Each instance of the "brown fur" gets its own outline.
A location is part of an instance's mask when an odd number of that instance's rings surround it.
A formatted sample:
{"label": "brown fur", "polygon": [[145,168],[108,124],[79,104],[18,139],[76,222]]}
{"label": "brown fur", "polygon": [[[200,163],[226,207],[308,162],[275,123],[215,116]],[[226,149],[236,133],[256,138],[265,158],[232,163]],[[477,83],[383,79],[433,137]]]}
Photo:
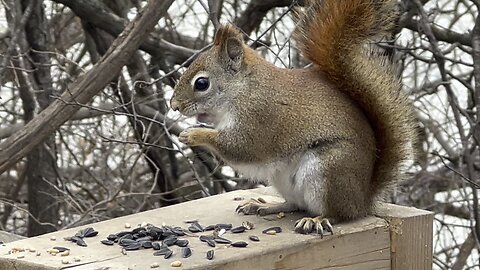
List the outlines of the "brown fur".
{"label": "brown fur", "polygon": [[341,90],[353,98],[364,110],[374,129],[377,145],[377,155],[371,189],[371,194],[376,195],[387,185],[400,179],[401,164],[412,157],[411,143],[416,140],[416,134],[412,109],[405,94],[401,92],[401,85],[395,77],[392,68],[385,64],[385,59],[376,59],[367,55],[363,47],[368,41],[392,28],[394,16],[394,1],[388,0],[327,0],[314,3],[303,20],[298,26],[296,38],[299,44],[299,48],[306,57],[317,65],[318,69],[325,73]]}
{"label": "brown fur", "polygon": [[[392,15],[391,8],[393,1],[381,0],[325,0],[320,2],[314,2],[297,28],[297,42],[303,54],[316,65],[312,69],[281,69],[269,63],[244,44],[240,32],[232,26],[222,26],[217,32],[213,47],[197,59],[186,71],[177,85],[171,103],[173,109],[178,109],[186,115],[194,115],[201,112],[210,114],[217,119],[215,129],[192,128],[182,133],[179,140],[190,145],[204,145],[216,152],[232,166],[258,165],[260,169],[281,160],[294,160],[298,155],[313,150],[320,160],[321,174],[316,181],[326,181],[321,200],[325,206],[321,215],[341,220],[365,216],[370,210],[374,197],[389,183],[398,179],[401,174],[401,164],[409,158],[410,142],[415,136],[411,111],[405,95],[400,92],[400,84],[384,61],[368,57],[363,48],[368,40],[387,28]],[[204,92],[196,92],[192,87],[193,80],[199,75],[206,74],[210,80],[211,88]],[[316,214],[316,209],[306,209]]]}

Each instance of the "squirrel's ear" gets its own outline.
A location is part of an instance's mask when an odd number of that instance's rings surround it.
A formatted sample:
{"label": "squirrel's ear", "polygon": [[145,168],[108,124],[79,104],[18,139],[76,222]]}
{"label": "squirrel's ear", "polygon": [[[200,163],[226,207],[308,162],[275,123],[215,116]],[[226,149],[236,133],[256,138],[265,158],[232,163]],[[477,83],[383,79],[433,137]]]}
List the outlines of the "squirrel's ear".
{"label": "squirrel's ear", "polygon": [[243,60],[244,48],[244,44],[241,33],[231,25],[224,25],[219,28],[215,36],[214,45],[219,47],[220,51],[220,55],[222,62],[227,64],[227,68],[231,69],[235,72],[239,70],[241,66]]}

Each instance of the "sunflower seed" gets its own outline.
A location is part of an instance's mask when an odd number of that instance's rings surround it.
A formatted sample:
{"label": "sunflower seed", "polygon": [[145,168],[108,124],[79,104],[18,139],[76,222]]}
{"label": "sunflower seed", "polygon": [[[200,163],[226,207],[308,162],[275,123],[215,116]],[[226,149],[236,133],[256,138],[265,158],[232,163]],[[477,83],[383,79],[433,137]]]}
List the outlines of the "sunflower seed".
{"label": "sunflower seed", "polygon": [[163,240],[163,244],[167,245],[168,246],[174,245],[178,239],[177,238],[177,237],[173,235],[171,236],[170,236],[166,238]]}
{"label": "sunflower seed", "polygon": [[215,225],[209,225],[205,227],[204,230],[204,231],[208,231],[213,230],[215,229]]}
{"label": "sunflower seed", "polygon": [[142,247],[146,249],[151,248],[153,247],[153,243],[150,241],[141,241],[140,243]]}
{"label": "sunflower seed", "polygon": [[207,250],[206,257],[208,260],[212,260],[214,256],[214,250],[209,250],[208,252]]}
{"label": "sunflower seed", "polygon": [[216,224],[215,227],[222,229],[229,230],[234,226],[231,224]]}
{"label": "sunflower seed", "polygon": [[257,242],[261,240],[257,237],[258,236],[253,235],[252,235],[248,237],[250,238],[249,239],[252,241],[253,241]]}
{"label": "sunflower seed", "polygon": [[249,244],[247,242],[241,241],[237,241],[239,242],[235,242],[231,244],[231,246],[236,247],[245,247]]}
{"label": "sunflower seed", "polygon": [[160,250],[161,247],[160,243],[156,242],[152,242],[152,248],[155,250]]}
{"label": "sunflower seed", "polygon": [[111,234],[107,236],[107,239],[111,241],[114,241],[119,237],[115,234]]}
{"label": "sunflower seed", "polygon": [[282,231],[283,230],[279,227],[270,227],[272,228],[268,228],[262,231],[262,233],[267,234],[273,234],[270,232],[274,231],[276,233],[281,233]]}
{"label": "sunflower seed", "polygon": [[247,229],[243,226],[239,226],[239,227],[232,228],[230,231],[233,233],[242,233]]}
{"label": "sunflower seed", "polygon": [[172,251],[167,247],[163,247],[165,248],[162,248],[159,250],[153,253],[154,256],[162,256]]}
{"label": "sunflower seed", "polygon": [[209,246],[214,247],[216,246],[216,244],[214,240],[212,239],[208,239],[206,242]]}
{"label": "sunflower seed", "polygon": [[168,259],[169,258],[173,255],[173,251],[171,250],[169,251],[164,255],[164,259]]}
{"label": "sunflower seed", "polygon": [[189,243],[189,241],[185,239],[180,239],[176,241],[175,244],[176,245],[180,247],[186,247]]}
{"label": "sunflower seed", "polygon": [[98,231],[94,230],[94,228],[90,227],[85,228],[82,232],[82,235],[85,237],[93,237],[97,235],[98,235]]}
{"label": "sunflower seed", "polygon": [[85,241],[83,239],[79,238],[76,242],[77,245],[80,246],[86,247],[87,245]]}
{"label": "sunflower seed", "polygon": [[101,242],[102,244],[111,246],[114,245],[114,241],[112,241],[107,239],[105,240],[101,240]]}
{"label": "sunflower seed", "polygon": [[141,248],[141,244],[137,242],[136,242],[134,243],[133,243],[129,245],[124,247],[125,250],[129,251],[133,250],[137,250]]}
{"label": "sunflower seed", "polygon": [[213,240],[217,243],[222,244],[230,244],[233,243],[229,240],[225,238],[219,237],[217,237]]}
{"label": "sunflower seed", "polygon": [[213,237],[212,236],[202,235],[199,237],[200,241],[205,242],[210,239],[211,240],[213,240]]}
{"label": "sunflower seed", "polygon": [[123,247],[130,245],[135,244],[133,243],[138,243],[135,240],[131,239],[122,239],[118,241],[118,244],[121,246],[125,246]]}
{"label": "sunflower seed", "polygon": [[193,233],[202,232],[204,231],[203,227],[197,222],[195,222],[191,224],[188,228],[189,231]]}
{"label": "sunflower seed", "polygon": [[188,247],[183,247],[181,253],[182,253],[182,257],[185,258],[187,258],[191,256],[192,252],[190,248]]}

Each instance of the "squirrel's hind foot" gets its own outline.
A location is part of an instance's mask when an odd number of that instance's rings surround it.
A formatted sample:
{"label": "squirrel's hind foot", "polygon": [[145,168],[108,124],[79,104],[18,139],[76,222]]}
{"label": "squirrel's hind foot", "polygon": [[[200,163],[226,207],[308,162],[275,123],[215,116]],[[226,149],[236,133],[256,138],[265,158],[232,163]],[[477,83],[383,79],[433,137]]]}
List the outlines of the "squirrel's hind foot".
{"label": "squirrel's hind foot", "polygon": [[329,220],[328,219],[321,216],[318,216],[313,218],[309,217],[305,217],[296,221],[295,228],[295,232],[305,234],[309,234],[314,232],[321,235],[322,239],[324,234],[324,230],[331,233],[333,236],[333,228]]}
{"label": "squirrel's hind foot", "polygon": [[261,199],[250,198],[249,200],[245,202],[240,204],[236,209],[236,213],[242,213],[246,215],[258,215],[263,216],[272,214],[276,214],[282,212],[293,212],[299,209],[293,204],[287,202],[281,203],[268,203]]}

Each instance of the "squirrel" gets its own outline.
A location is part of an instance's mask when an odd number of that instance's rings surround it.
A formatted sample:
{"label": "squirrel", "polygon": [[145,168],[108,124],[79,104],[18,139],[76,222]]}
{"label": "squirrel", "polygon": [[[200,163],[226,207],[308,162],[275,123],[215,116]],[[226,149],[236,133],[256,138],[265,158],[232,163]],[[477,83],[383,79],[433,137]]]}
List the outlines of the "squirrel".
{"label": "squirrel", "polygon": [[236,208],[239,213],[264,215],[301,210],[309,215],[295,222],[295,231],[302,233],[333,233],[332,223],[350,220],[372,214],[375,201],[390,186],[404,177],[407,163],[415,158],[413,144],[417,138],[413,109],[390,62],[369,46],[369,42],[393,29],[395,10],[395,0],[324,0],[312,1],[297,25],[293,36],[303,57],[314,63],[307,68],[295,69],[280,68],[268,62],[244,43],[241,32],[231,25],[223,25],[217,30],[212,47],[193,61],[178,81],[170,103],[172,108],[187,116],[207,114],[213,118],[214,128],[200,127],[188,128],[179,134],[179,141],[190,146],[204,146],[217,154],[236,170],[248,178],[267,181],[284,197],[285,203],[274,204],[252,199]]}

